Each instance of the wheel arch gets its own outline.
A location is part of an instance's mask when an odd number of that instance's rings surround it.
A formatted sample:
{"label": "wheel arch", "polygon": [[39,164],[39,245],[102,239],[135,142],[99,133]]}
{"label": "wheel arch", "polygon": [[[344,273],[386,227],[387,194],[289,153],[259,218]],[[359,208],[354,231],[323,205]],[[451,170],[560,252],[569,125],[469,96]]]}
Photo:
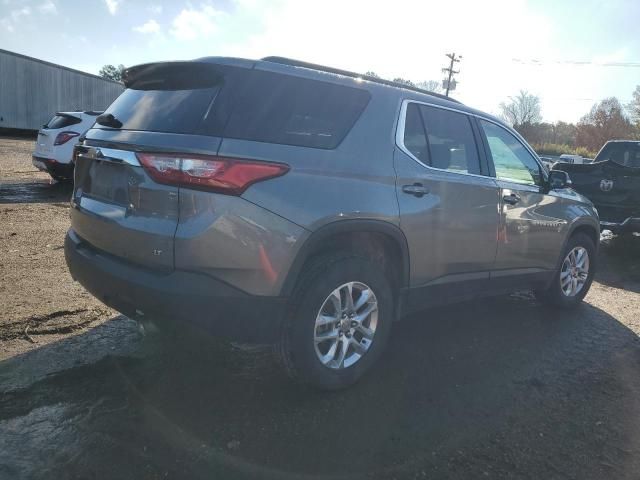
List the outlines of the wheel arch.
{"label": "wheel arch", "polygon": [[583,233],[587,235],[593,242],[597,250],[599,245],[600,237],[600,230],[599,225],[597,226],[590,222],[584,221],[579,221],[572,225],[565,241],[565,246],[571,237],[579,233]]}
{"label": "wheel arch", "polygon": [[299,250],[285,279],[281,292],[282,296],[290,296],[305,265],[308,261],[317,256],[338,249],[345,251],[355,251],[354,242],[360,239],[368,239],[364,250],[358,251],[376,259],[376,252],[381,252],[386,256],[382,258],[384,271],[395,276],[398,289],[409,286],[409,251],[406,237],[399,227],[391,223],[380,220],[366,220],[354,219],[334,221],[321,227],[309,236]]}

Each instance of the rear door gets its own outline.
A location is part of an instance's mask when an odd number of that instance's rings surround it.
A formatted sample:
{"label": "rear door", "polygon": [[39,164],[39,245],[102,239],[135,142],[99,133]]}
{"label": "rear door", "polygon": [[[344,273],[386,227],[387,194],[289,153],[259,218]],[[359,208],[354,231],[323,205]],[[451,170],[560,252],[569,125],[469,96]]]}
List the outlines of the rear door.
{"label": "rear door", "polygon": [[[396,140],[395,165],[397,172],[397,193],[401,215],[401,226],[407,237],[411,259],[411,287],[430,289],[434,297],[450,296],[463,297],[486,287],[496,255],[496,237],[499,219],[498,211],[499,199],[495,180],[489,177],[481,166],[481,156],[470,117],[464,113],[412,102],[404,102]],[[421,298],[423,293],[419,291],[413,295],[417,303],[430,298]]]}
{"label": "rear door", "polygon": [[127,88],[86,135],[86,141],[77,149],[72,214],[72,227],[80,237],[97,249],[142,265],[161,270],[172,270],[174,266],[174,239],[179,213],[179,187],[155,182],[140,162],[139,152],[179,153],[215,154],[220,144],[220,137],[193,134],[200,131],[204,119],[211,114],[213,104],[224,82],[224,77],[215,66],[189,62],[145,65],[141,70],[133,72]]}

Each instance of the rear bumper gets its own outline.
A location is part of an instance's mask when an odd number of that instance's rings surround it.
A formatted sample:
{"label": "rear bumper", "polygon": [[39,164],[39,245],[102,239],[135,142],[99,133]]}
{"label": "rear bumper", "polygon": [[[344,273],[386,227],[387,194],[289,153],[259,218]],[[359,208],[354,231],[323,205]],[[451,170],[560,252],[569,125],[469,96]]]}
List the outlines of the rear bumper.
{"label": "rear bumper", "polygon": [[73,163],[60,163],[53,159],[32,155],[32,164],[40,170],[48,172],[52,177],[57,178],[72,179],[74,167]]}
{"label": "rear bumper", "polygon": [[94,249],[79,238],[72,229],[68,231],[65,241],[65,254],[68,267],[72,277],[97,298],[107,305],[132,318],[139,317],[142,313],[145,318],[165,322],[193,324],[217,336],[248,343],[273,343],[279,340],[282,321],[287,303],[283,298],[250,295],[206,275],[188,272],[178,271],[168,274],[161,274],[120,260]]}
{"label": "rear bumper", "polygon": [[601,220],[600,223],[601,230],[610,230],[612,233],[617,234],[629,233],[636,232],[640,233],[640,217],[627,217],[624,221],[620,222],[612,222]]}

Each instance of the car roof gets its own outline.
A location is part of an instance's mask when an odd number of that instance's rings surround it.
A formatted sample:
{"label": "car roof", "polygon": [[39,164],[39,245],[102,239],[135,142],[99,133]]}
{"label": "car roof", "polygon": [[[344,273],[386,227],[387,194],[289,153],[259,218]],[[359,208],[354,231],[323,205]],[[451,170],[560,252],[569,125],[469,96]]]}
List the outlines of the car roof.
{"label": "car roof", "polygon": [[283,57],[274,56],[264,57],[261,61],[235,57],[210,56],[184,61],[155,62],[133,66],[126,69],[123,75],[126,87],[128,74],[147,66],[156,65],[164,63],[178,64],[195,62],[219,64],[243,68],[265,70],[285,74],[291,74],[311,78],[317,77],[321,80],[352,85],[355,80],[369,90],[387,91],[410,100],[427,103],[457,111],[487,118],[513,131],[504,121],[492,115],[465,105],[450,97],[416,87],[340,69]]}

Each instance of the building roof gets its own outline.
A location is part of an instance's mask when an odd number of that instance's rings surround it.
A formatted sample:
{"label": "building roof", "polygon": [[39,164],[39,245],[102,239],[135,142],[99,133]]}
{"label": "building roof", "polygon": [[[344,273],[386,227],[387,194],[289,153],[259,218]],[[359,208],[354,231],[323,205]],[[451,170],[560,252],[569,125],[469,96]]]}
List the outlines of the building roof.
{"label": "building roof", "polygon": [[116,81],[105,78],[98,75],[93,74],[78,70],[68,67],[21,54],[2,49],[0,49],[0,54],[6,54],[20,58],[32,61],[53,67],[65,70],[82,75],[102,80],[106,82],[121,84],[121,83]]}

